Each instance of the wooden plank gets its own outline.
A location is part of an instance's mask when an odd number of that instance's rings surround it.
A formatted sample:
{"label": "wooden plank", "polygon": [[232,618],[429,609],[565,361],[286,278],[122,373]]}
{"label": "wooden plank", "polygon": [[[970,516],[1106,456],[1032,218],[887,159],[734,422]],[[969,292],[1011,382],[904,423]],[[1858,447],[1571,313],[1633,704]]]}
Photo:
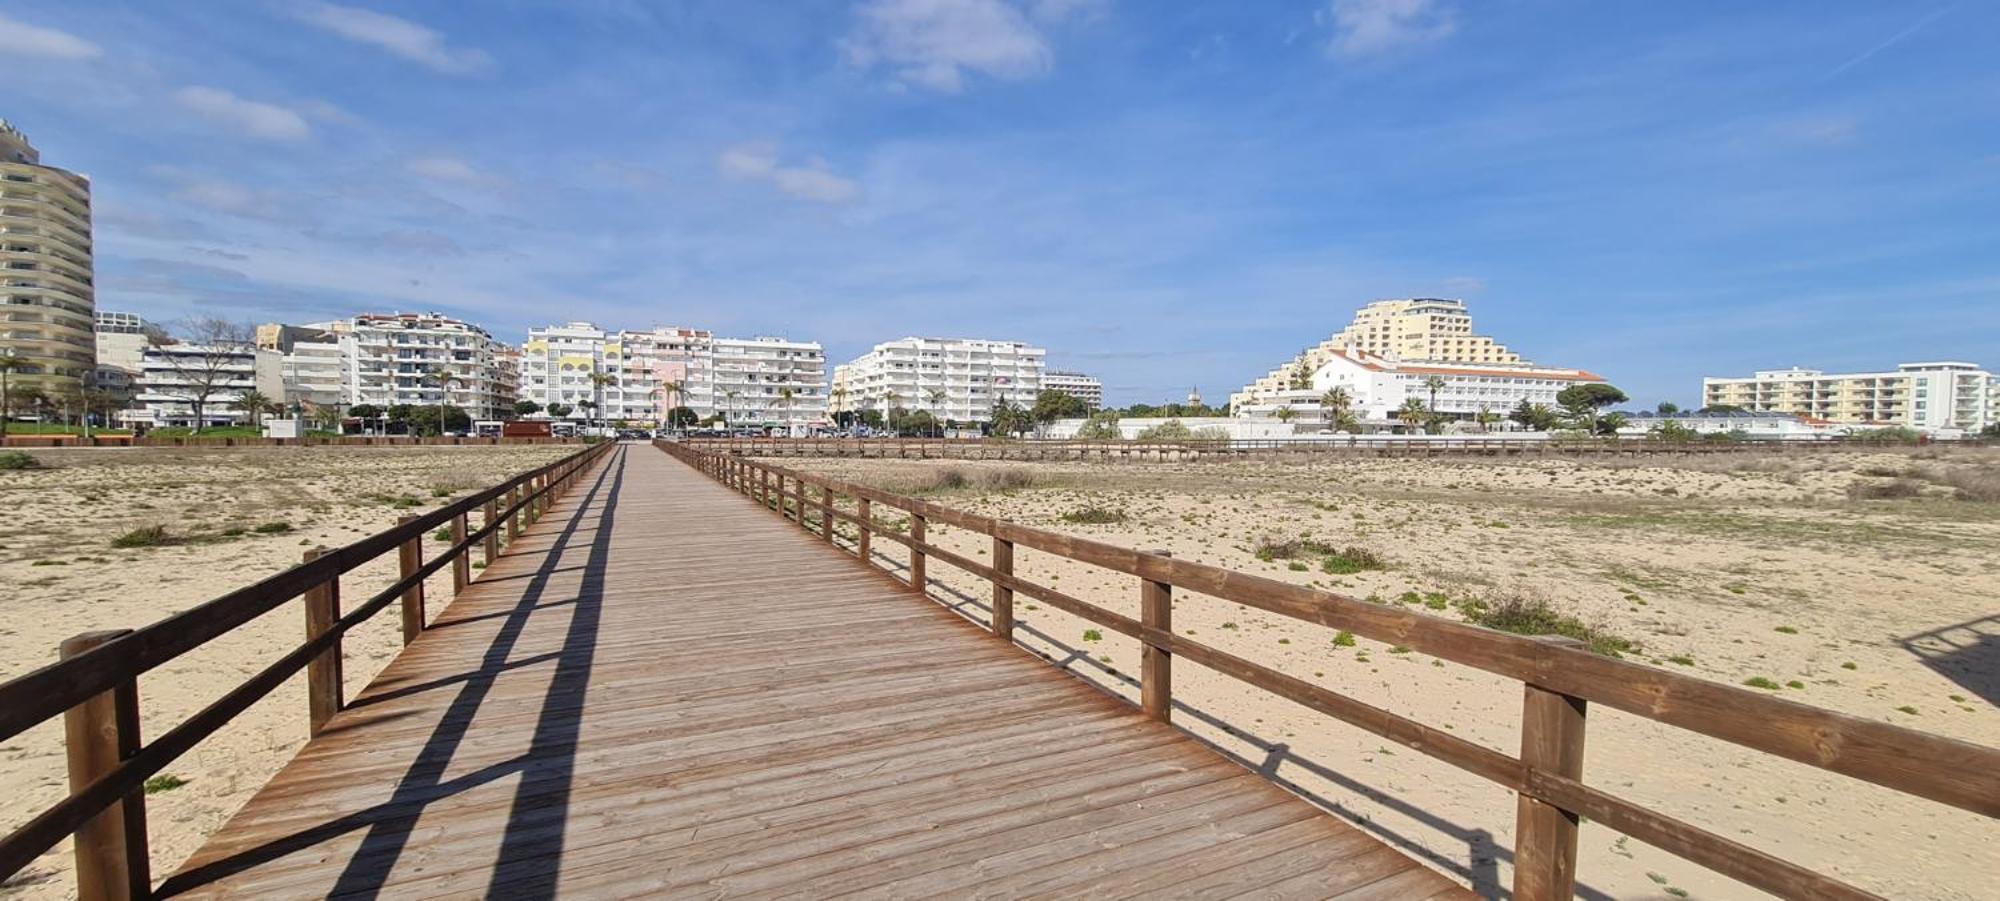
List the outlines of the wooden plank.
{"label": "wooden plank", "polygon": [[[134,791],[89,819],[73,836],[78,898],[82,901],[120,901],[148,897],[151,891],[144,817],[144,793]],[[70,788],[76,793],[111,772],[140,745],[136,687],[129,684],[91,698],[64,713],[65,742]],[[60,657],[70,660],[130,633],[128,629],[83,633],[61,642]]]}
{"label": "wooden plank", "polygon": [[[340,643],[336,637],[331,645],[315,656],[307,666],[309,735],[317,736],[343,705],[343,657]],[[309,590],[304,597],[306,621],[306,640],[311,641],[332,630],[339,618],[339,583],[337,577]],[[306,563],[328,552],[324,547],[305,551],[304,556]]]}
{"label": "wooden plank", "polygon": [[[1517,798],[1516,854],[1513,888],[1514,896],[1522,901],[1554,901],[1574,897],[1579,815],[1523,792]],[[1531,772],[1548,772],[1574,781],[1581,778],[1584,759],[1586,701],[1529,684],[1524,686],[1520,761]]]}

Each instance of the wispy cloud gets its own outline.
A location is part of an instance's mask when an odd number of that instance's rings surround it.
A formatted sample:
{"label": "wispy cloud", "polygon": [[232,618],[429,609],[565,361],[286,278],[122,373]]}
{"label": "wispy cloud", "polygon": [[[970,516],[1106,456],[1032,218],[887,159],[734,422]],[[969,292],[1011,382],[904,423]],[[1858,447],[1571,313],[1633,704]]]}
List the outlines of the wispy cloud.
{"label": "wispy cloud", "polygon": [[[901,83],[944,92],[961,91],[967,71],[1013,81],[1041,75],[1053,66],[1053,53],[1044,36],[1017,7],[1001,0],[870,0],[857,10],[857,26],[841,45],[848,63],[865,70],[880,65],[890,69]],[[1084,7],[1081,3],[1043,3],[1047,13],[1066,16]]]}
{"label": "wispy cloud", "polygon": [[310,220],[302,211],[307,206],[298,199],[289,197],[277,191],[255,188],[170,167],[154,167],[154,173],[174,184],[170,196],[176,201],[189,206],[232,217],[274,224],[298,225]]}
{"label": "wispy cloud", "polygon": [[412,159],[405,163],[405,169],[413,175],[433,181],[473,187],[497,187],[507,184],[507,179],[488,173],[457,157],[445,156],[427,156]]}
{"label": "wispy cloud", "polygon": [[0,15],[0,57],[14,56],[77,61],[95,59],[102,56],[103,50],[93,43],[59,30],[33,25]]}
{"label": "wispy cloud", "polygon": [[1824,78],[1831,79],[1864,62],[1887,49],[1907,39],[1951,11],[1954,6],[1945,6],[1929,12],[1902,30],[1829,71]]}
{"label": "wispy cloud", "polygon": [[249,137],[268,140],[298,141],[310,136],[311,129],[305,118],[293,110],[277,105],[245,99],[223,89],[201,86],[189,86],[176,91],[174,99],[183,107],[212,122]]}
{"label": "wispy cloud", "polygon": [[398,57],[421,64],[441,73],[457,75],[473,74],[489,70],[495,65],[490,55],[477,48],[452,48],[438,31],[403,18],[370,10],[316,1],[299,8],[299,18],[305,22],[349,40],[374,46]]}
{"label": "wispy cloud", "polygon": [[1335,34],[1328,48],[1337,56],[1352,58],[1376,56],[1401,48],[1435,42],[1451,35],[1456,29],[1456,15],[1444,0],[1332,0],[1326,10]]}
{"label": "wispy cloud", "polygon": [[738,179],[767,182],[789,196],[820,203],[837,204],[851,202],[859,197],[861,188],[853,181],[836,175],[829,170],[825,161],[815,158],[803,166],[785,166],[780,164],[777,145],[770,142],[755,142],[731,147],[718,156],[718,168],[726,176]]}

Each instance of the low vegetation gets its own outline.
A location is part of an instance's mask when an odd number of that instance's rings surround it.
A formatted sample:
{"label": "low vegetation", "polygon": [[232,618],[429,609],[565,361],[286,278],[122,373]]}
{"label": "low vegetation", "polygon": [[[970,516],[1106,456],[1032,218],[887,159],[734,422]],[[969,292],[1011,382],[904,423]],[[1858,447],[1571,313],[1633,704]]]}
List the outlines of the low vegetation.
{"label": "low vegetation", "polygon": [[1591,652],[1602,656],[1617,657],[1639,650],[1638,643],[1586,623],[1571,615],[1555,609],[1544,599],[1517,594],[1490,601],[1476,598],[1462,599],[1455,604],[1459,611],[1470,622],[1501,631],[1530,636],[1554,635],[1574,639],[1586,645]]}
{"label": "low vegetation", "polygon": [[114,538],[111,543],[114,548],[139,548],[165,546],[180,543],[180,539],[170,533],[165,525],[153,524],[136,528]]}
{"label": "low vegetation", "polygon": [[19,451],[0,452],[0,470],[28,470],[41,468],[41,463],[35,456]]}
{"label": "low vegetation", "polygon": [[1091,505],[1064,512],[1060,517],[1063,522],[1073,524],[1095,525],[1125,523],[1129,518],[1128,514],[1122,509]]}
{"label": "low vegetation", "polygon": [[972,470],[962,467],[950,466],[935,470],[927,481],[917,486],[917,492],[936,492],[976,488],[984,490],[999,491],[1017,490],[1033,487],[1037,484],[1033,473],[1025,468],[1013,467],[979,470]]}
{"label": "low vegetation", "polygon": [[1330,543],[1304,537],[1267,537],[1259,540],[1252,553],[1260,560],[1266,562],[1281,560],[1294,561],[1293,570],[1302,571],[1308,568],[1299,562],[1304,558],[1319,558],[1321,571],[1328,574],[1350,574],[1387,568],[1387,563],[1371,550],[1358,546],[1337,547]]}

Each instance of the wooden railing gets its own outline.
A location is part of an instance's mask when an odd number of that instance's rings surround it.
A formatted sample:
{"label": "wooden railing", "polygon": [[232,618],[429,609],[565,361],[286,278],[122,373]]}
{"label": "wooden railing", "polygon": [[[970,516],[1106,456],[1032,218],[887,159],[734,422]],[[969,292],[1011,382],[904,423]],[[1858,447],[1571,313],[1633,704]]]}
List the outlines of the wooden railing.
{"label": "wooden railing", "polygon": [[[1747,884],[1784,897],[1869,898],[1868,892],[1591,786],[1582,775],[1586,712],[1593,703],[1990,817],[2000,817],[2000,750],[1825,710],[1631,662],[1594,655],[1570,642],[1519,636],[1217,567],[1050,532],[738,456],[657,441],[656,446],[833,543],[838,522],[855,527],[854,553],[873,564],[872,541],[884,538],[910,549],[909,585],[923,591],[928,560],[950,565],[990,583],[993,633],[1012,642],[1014,597],[1032,598],[1142,642],[1141,708],[1164,721],[1171,706],[1173,660],[1185,659],[1457,766],[1517,794],[1514,895],[1524,901],[1570,897],[1575,873],[1578,821],[1584,817]],[[1173,633],[1173,590],[1183,589],[1392,644],[1523,682],[1520,754],[1507,754]],[[1014,575],[1016,546],[1138,577],[1142,612],[1136,620]],[[991,537],[992,564],[984,564],[926,541],[926,527],[935,522]],[[879,504],[908,514],[908,535],[874,518]]]}
{"label": "wooden railing", "polygon": [[[303,668],[307,675],[309,731],[316,735],[343,705],[341,636],[399,599],[405,644],[424,630],[424,581],[450,565],[455,592],[470,583],[471,552],[478,547],[488,563],[498,557],[502,536],[510,541],[573,484],[589,464],[615,446],[607,442],[583,450],[428,513],[404,517],[397,526],[340,548],[308,550],[302,564],[141,629],[92,632],[62,642],[59,661],[0,684],[0,742],[59,715],[64,717],[71,793],[0,840],[0,880],[12,876],[67,836],[74,835],[79,898],[142,898],[151,894],[143,784]],[[183,722],[148,742],[140,737],[137,677],[302,596],[308,639]],[[392,551],[399,555],[399,580],[343,615],[340,605],[340,576]],[[427,534],[441,527],[451,528],[451,543],[426,563],[422,545]],[[481,513],[481,527],[470,528],[469,516]]]}

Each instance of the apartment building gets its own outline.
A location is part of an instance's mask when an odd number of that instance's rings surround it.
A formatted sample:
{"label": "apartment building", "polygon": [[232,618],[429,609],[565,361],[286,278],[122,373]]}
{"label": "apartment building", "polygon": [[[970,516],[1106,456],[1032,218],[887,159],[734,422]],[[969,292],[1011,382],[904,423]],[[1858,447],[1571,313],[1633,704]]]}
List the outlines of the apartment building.
{"label": "apartment building", "polygon": [[258,327],[256,334],[257,352],[256,368],[259,391],[287,408],[341,410],[350,404],[346,392],[351,376],[351,360],[339,334],[329,328],[266,324]]}
{"label": "apartment building", "polygon": [[1352,350],[1372,356],[1416,364],[1460,364],[1480,366],[1528,365],[1522,358],[1492,338],[1475,334],[1469,311],[1462,300],[1430,298],[1380,300],[1363,306],[1344,329],[1287,361],[1229,397],[1232,407],[1264,404],[1309,376],[1333,356]]}
{"label": "apartment building", "polygon": [[[599,404],[597,415],[612,421],[663,422],[671,407],[687,406],[703,419],[718,415],[731,424],[803,429],[828,422],[824,351],[819,344],[776,337],[720,338],[709,331],[663,326],[645,331],[610,331],[584,321],[533,328],[521,349],[522,396],[541,405],[562,404],[576,409],[584,400]],[[608,376],[612,381],[597,385],[592,374]]]}
{"label": "apartment building", "polygon": [[349,319],[304,326],[336,337],[342,359],[341,401],[348,405],[365,404],[381,407],[401,405],[434,406],[441,402],[464,409],[473,419],[496,419],[510,414],[518,394],[519,376],[512,350],[478,326],[436,313],[363,314]]}
{"label": "apartment building", "polygon": [[22,132],[0,118],[0,354],[23,357],[27,364],[16,373],[18,384],[36,384],[49,389],[80,388],[91,378],[96,365],[94,327],[95,303],[90,184],[86,177],[41,163],[39,153]]}
{"label": "apartment building", "polygon": [[1046,350],[1020,342],[973,339],[909,337],[876,345],[870,352],[834,369],[835,411],[890,410],[926,411],[940,421],[973,422],[990,421],[994,405],[1003,401],[1018,405],[1031,404],[1044,385]]}
{"label": "apartment building", "polygon": [[1077,372],[1051,370],[1044,373],[1042,383],[1042,389],[1063,392],[1083,402],[1088,409],[1095,410],[1103,407],[1103,387],[1099,379]]}
{"label": "apartment building", "polygon": [[258,389],[256,373],[257,350],[251,346],[231,347],[180,343],[160,345],[147,344],[140,349],[139,372],[134,381],[134,407],[119,414],[127,424],[145,424],[155,427],[196,425],[195,407],[201,404],[200,423],[203,427],[230,425],[247,415],[237,406],[242,396]]}
{"label": "apartment building", "polygon": [[[1288,387],[1261,395],[1257,400],[1235,408],[1236,417],[1273,418],[1288,407],[1303,425],[1332,422],[1334,414],[1321,408],[1324,397],[1336,388],[1346,391],[1352,416],[1364,427],[1394,426],[1399,411],[1411,397],[1444,415],[1461,420],[1476,420],[1481,412],[1504,417],[1522,402],[1556,407],[1556,394],[1573,385],[1604,382],[1601,376],[1582,370],[1517,365],[1433,364],[1408,363],[1354,349],[1332,354],[1309,374],[1306,387]],[[1433,394],[1432,378],[1441,381]]]}
{"label": "apartment building", "polygon": [[96,361],[93,380],[96,387],[107,394],[120,406],[131,403],[135,399],[137,382],[142,370],[143,351],[149,342],[148,332],[153,328],[136,314],[98,310],[94,317],[94,348]]}
{"label": "apartment building", "polygon": [[1704,405],[1738,407],[1746,410],[1789,413],[1842,424],[1909,427],[1930,432],[1977,432],[2000,420],[2000,376],[1967,361],[1901,363],[1894,371],[1834,374],[1815,369],[1795,368],[1755,372],[1750,378],[1704,378],[1702,395]]}

